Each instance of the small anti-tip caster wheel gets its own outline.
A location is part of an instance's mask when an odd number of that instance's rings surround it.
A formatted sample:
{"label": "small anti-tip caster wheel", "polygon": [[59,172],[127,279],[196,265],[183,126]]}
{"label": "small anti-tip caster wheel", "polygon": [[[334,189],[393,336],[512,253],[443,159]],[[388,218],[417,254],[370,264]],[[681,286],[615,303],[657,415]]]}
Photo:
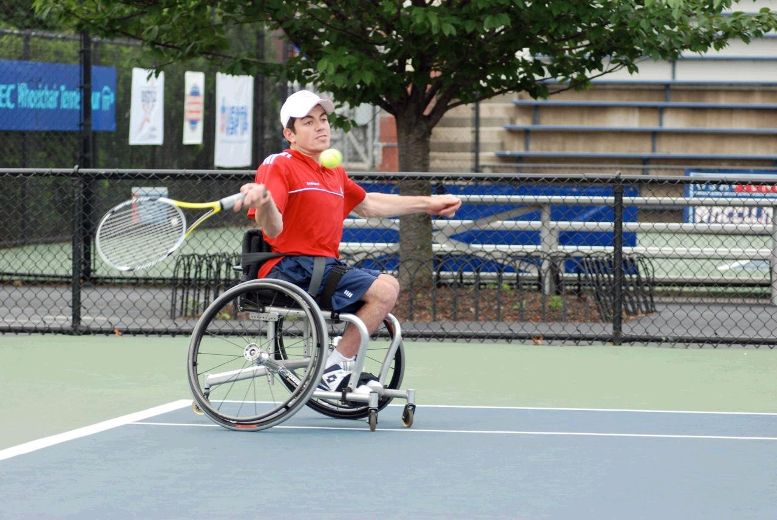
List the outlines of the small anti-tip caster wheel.
{"label": "small anti-tip caster wheel", "polygon": [[376,409],[370,409],[369,411],[368,420],[369,428],[372,433],[376,430],[378,419],[378,410]]}
{"label": "small anti-tip caster wheel", "polygon": [[416,406],[413,404],[406,404],[403,411],[402,418],[403,425],[407,428],[409,428],[413,425],[414,419],[414,413]]}

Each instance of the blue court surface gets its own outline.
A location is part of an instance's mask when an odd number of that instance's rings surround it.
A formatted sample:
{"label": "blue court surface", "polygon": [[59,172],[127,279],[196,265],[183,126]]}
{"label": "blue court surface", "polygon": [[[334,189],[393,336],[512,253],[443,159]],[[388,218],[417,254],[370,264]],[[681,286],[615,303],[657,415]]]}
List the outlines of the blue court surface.
{"label": "blue court surface", "polygon": [[260,432],[230,432],[191,412],[190,401],[183,400],[0,451],[0,518],[479,518],[552,519],[777,519],[777,414],[491,407],[418,406],[412,429],[402,427],[400,405],[381,411],[377,432],[370,432],[366,422],[331,419],[305,409],[278,427]]}

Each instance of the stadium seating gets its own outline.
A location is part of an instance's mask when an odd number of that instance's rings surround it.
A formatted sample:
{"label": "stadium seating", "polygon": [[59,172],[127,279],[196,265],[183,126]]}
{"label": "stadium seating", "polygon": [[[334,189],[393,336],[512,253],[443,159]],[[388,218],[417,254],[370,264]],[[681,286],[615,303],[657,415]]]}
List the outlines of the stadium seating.
{"label": "stadium seating", "polygon": [[554,93],[546,99],[533,99],[524,93],[500,96],[475,106],[461,107],[446,115],[435,130],[432,143],[432,167],[436,170],[478,169],[482,171],[558,170],[611,172],[632,168],[637,172],[681,175],[690,166],[763,169],[777,167],[777,122],[777,75],[771,73],[777,57],[777,38],[768,35],[745,45],[739,42],[722,51],[705,55],[685,55],[673,62],[642,62],[639,75],[630,76],[622,71],[593,80],[591,87],[583,91],[566,90],[563,84],[548,82],[549,90]]}
{"label": "stadium seating", "polygon": [[612,83],[599,85],[583,93],[560,94],[556,99],[514,99],[514,120],[504,125],[504,148],[495,152],[496,158],[504,163],[609,163],[615,165],[639,164],[644,167],[663,164],[678,165],[672,173],[681,174],[684,167],[701,163],[737,167],[777,167],[777,148],[774,143],[777,103],[757,101],[758,97],[777,100],[777,85],[688,82],[679,83],[661,82]]}

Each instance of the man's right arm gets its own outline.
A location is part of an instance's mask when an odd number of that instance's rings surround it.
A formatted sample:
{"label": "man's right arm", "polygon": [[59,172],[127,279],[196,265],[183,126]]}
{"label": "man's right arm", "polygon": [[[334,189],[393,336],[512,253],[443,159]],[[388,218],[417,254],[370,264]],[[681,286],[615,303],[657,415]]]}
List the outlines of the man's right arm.
{"label": "man's right arm", "polygon": [[254,220],[267,236],[274,238],[282,232],[283,228],[283,223],[282,216],[276,205],[270,192],[265,185],[256,183],[247,183],[241,187],[240,191],[245,194],[242,204],[234,206],[237,212],[242,208],[255,208],[255,213]]}

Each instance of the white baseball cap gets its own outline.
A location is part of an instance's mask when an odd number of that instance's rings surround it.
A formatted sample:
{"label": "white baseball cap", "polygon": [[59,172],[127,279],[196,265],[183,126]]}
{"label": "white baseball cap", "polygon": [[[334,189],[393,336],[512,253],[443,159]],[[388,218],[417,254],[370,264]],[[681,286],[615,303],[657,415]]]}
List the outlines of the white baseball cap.
{"label": "white baseball cap", "polygon": [[307,116],[316,105],[320,105],[328,114],[334,111],[334,105],[332,101],[328,99],[320,97],[314,93],[307,90],[301,90],[293,94],[286,99],[280,111],[280,119],[284,128],[286,127],[290,118],[298,118]]}

